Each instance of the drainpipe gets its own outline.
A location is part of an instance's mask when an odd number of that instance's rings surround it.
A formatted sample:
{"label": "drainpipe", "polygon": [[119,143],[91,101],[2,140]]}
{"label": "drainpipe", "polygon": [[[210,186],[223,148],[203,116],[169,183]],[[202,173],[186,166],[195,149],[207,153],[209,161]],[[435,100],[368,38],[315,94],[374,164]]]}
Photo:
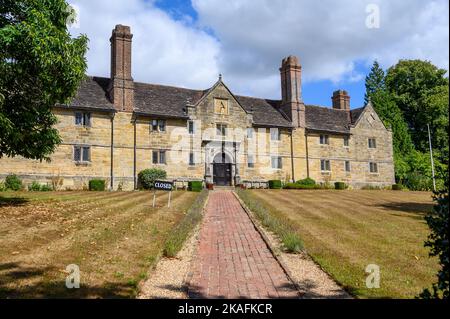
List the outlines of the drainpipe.
{"label": "drainpipe", "polygon": [[134,190],[138,189],[137,188],[136,168],[137,162],[137,140],[136,125],[137,117],[135,116],[133,120],[134,132],[134,155],[133,172],[134,186]]}
{"label": "drainpipe", "polygon": [[293,141],[293,129],[291,129],[290,132],[291,151],[291,163],[292,177],[292,181],[295,182],[295,176],[294,159]]}
{"label": "drainpipe", "polygon": [[114,190],[114,121],[115,113],[113,113],[111,117],[111,147],[110,154],[111,162],[110,160],[111,165],[110,170],[110,184],[111,190]]}
{"label": "drainpipe", "polygon": [[308,136],[306,131],[305,129],[305,134],[306,150],[306,159],[307,173],[307,177],[310,178],[309,160],[308,141]]}

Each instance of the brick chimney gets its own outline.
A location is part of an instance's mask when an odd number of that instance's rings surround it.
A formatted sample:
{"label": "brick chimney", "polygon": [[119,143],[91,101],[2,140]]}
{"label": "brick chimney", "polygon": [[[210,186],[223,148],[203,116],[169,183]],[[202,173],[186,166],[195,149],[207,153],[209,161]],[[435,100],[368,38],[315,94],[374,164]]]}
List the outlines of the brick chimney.
{"label": "brick chimney", "polygon": [[290,56],[282,60],[282,65],[280,69],[282,97],[281,109],[289,118],[295,127],[305,127],[305,106],[302,99],[301,84],[301,71],[302,69],[296,56]]}
{"label": "brick chimney", "polygon": [[110,39],[111,45],[111,82],[109,92],[111,101],[113,102],[115,108],[119,111],[132,112],[134,105],[134,84],[131,71],[132,40],[133,36],[130,31],[130,26],[116,25],[113,31]]}
{"label": "brick chimney", "polygon": [[350,96],[349,96],[347,91],[343,90],[338,90],[333,93],[332,99],[332,103],[333,109],[341,110],[350,111]]}

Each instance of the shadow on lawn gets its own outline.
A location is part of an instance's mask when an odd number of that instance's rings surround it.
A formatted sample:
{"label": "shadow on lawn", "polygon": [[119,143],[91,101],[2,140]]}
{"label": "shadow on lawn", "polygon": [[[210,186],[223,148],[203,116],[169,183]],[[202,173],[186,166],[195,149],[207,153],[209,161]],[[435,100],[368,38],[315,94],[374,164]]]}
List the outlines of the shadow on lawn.
{"label": "shadow on lawn", "polygon": [[[126,284],[114,283],[107,282],[101,286],[92,286],[84,285],[81,279],[80,289],[68,289],[65,285],[65,278],[66,274],[54,267],[29,267],[23,266],[18,263],[5,263],[0,265],[0,299],[10,299],[61,298],[65,299],[70,298],[76,299],[89,298],[109,298],[114,299],[121,298],[130,298],[134,296],[135,286]],[[51,276],[54,277],[59,277],[59,279],[48,280],[48,275],[56,272],[60,272],[62,276]]]}
{"label": "shadow on lawn", "polygon": [[29,202],[29,200],[25,198],[17,197],[6,197],[0,196],[0,207],[13,207],[22,206],[27,203]]}
{"label": "shadow on lawn", "polygon": [[417,203],[401,202],[396,203],[388,203],[380,205],[376,205],[376,206],[386,210],[389,210],[394,212],[409,213],[411,215],[404,215],[392,214],[398,216],[407,216],[416,219],[423,220],[424,217],[431,212],[434,205],[433,203]]}

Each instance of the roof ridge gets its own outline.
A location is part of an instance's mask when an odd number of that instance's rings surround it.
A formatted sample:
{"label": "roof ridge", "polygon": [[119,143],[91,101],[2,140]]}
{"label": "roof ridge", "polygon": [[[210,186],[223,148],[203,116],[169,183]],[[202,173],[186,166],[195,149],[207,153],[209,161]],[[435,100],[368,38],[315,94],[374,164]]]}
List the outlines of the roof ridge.
{"label": "roof ridge", "polygon": [[205,90],[197,89],[191,89],[177,86],[171,85],[158,84],[150,83],[146,83],[142,82],[134,81],[134,84],[142,85],[146,85],[156,87],[170,88],[177,89],[199,93],[198,92],[204,93],[210,89]]}

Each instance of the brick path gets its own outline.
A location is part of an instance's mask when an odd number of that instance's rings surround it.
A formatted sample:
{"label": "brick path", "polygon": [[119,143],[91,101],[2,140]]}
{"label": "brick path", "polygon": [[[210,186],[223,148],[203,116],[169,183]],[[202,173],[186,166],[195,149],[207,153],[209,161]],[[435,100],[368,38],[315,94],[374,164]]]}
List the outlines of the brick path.
{"label": "brick path", "polygon": [[238,201],[230,191],[215,191],[211,193],[201,229],[198,249],[193,268],[193,274],[190,281],[189,292],[189,298],[298,298],[297,292],[255,228],[246,213],[240,205]]}

